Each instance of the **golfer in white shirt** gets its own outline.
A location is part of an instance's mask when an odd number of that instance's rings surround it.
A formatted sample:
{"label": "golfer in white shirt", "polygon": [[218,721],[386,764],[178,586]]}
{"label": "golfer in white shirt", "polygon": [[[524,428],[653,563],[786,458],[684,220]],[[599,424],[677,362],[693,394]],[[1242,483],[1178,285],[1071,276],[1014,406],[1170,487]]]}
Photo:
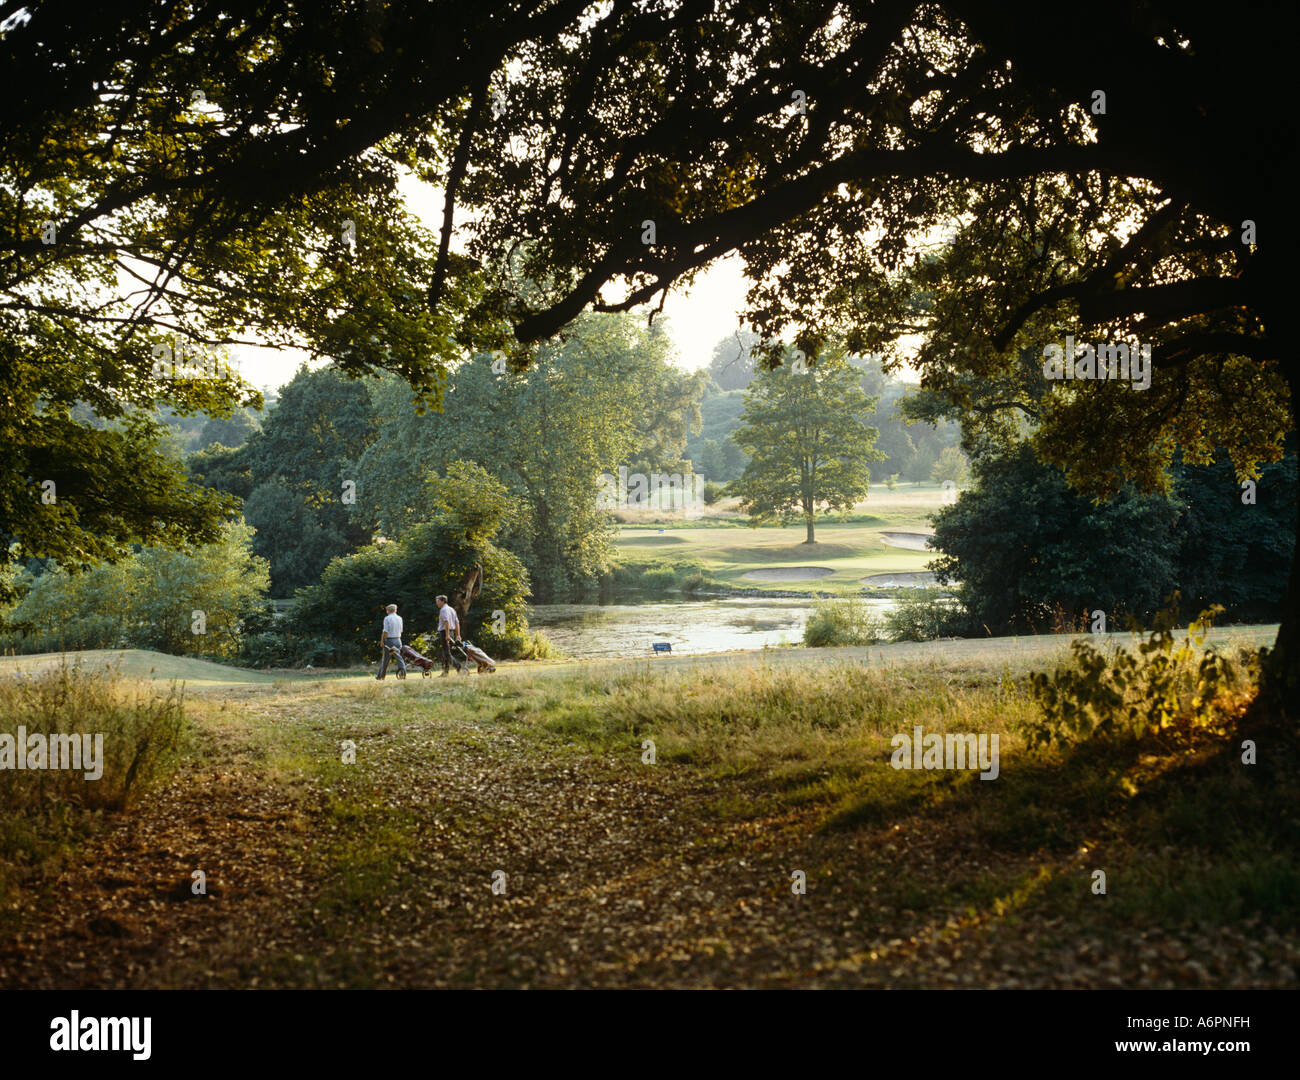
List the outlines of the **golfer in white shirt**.
{"label": "golfer in white shirt", "polygon": [[[407,670],[400,653],[403,628],[403,620],[397,613],[397,604],[389,604],[386,608],[387,613],[384,619],[380,643],[383,655],[377,679],[384,679],[390,658],[395,654],[401,675],[405,677]],[[396,654],[389,652],[390,649],[397,650]]]}

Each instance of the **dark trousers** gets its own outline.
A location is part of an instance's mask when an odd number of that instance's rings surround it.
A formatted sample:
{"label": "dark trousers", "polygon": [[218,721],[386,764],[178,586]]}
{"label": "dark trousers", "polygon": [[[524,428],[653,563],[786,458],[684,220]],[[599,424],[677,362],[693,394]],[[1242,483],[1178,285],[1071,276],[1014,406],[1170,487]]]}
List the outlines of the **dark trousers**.
{"label": "dark trousers", "polygon": [[[381,680],[385,677],[389,662],[392,655],[389,651],[389,647],[400,650],[401,646],[400,638],[385,637],[385,647],[383,651],[383,656],[380,669],[377,677]],[[403,675],[408,671],[399,651],[395,658],[400,670]]]}
{"label": "dark trousers", "polygon": [[452,663],[452,656],[450,650],[450,638],[445,632],[442,636],[441,656],[444,673],[448,673]]}

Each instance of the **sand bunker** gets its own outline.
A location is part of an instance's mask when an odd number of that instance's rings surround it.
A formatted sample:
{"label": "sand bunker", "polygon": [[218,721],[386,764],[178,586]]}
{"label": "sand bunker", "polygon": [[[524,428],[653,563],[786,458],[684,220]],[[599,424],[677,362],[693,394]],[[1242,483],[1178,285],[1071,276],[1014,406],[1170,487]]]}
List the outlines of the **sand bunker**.
{"label": "sand bunker", "polygon": [[882,542],[888,546],[894,546],[912,550],[927,550],[927,542],[932,539],[932,534],[900,531],[882,531],[881,536]]}
{"label": "sand bunker", "polygon": [[784,567],[780,568],[767,568],[750,571],[743,575],[744,579],[748,580],[772,582],[783,582],[813,580],[833,574],[833,569],[822,567]]}
{"label": "sand bunker", "polygon": [[861,583],[868,586],[887,587],[924,587],[934,585],[936,581],[934,573],[930,572],[899,572],[901,573],[871,575],[860,579]]}

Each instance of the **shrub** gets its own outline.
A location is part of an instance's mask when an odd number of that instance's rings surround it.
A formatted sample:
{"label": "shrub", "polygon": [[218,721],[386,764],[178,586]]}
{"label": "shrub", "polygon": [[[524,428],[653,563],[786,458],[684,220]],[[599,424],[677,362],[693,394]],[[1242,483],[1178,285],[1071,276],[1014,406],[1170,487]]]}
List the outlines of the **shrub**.
{"label": "shrub", "polygon": [[963,626],[963,614],[939,588],[921,588],[913,590],[899,598],[896,604],[885,616],[885,626],[890,640],[894,642],[909,641],[926,641],[952,635]]}
{"label": "shrub", "polygon": [[614,566],[609,580],[614,592],[641,591],[662,592],[675,589],[690,592],[720,584],[707,573],[700,559],[682,559],[669,564],[658,560],[646,563],[621,563]]}
{"label": "shrub", "polygon": [[1181,722],[1212,729],[1217,723],[1216,702],[1222,695],[1249,687],[1258,677],[1258,653],[1246,653],[1235,659],[1203,645],[1204,633],[1217,609],[1209,609],[1190,625],[1187,636],[1177,645],[1172,630],[1172,610],[1161,612],[1151,634],[1137,646],[1136,654],[1120,646],[1107,654],[1083,638],[1072,642],[1073,662],[1051,674],[1035,672],[1030,683],[1043,717],[1030,729],[1030,745],[1069,744],[1122,733],[1137,737],[1157,734]]}
{"label": "shrub", "polygon": [[29,654],[121,648],[130,646],[123,634],[123,620],[118,616],[91,613],[43,632],[17,629],[0,633],[0,654]]}
{"label": "shrub", "polygon": [[684,593],[694,593],[702,590],[715,583],[702,571],[694,571],[680,581],[679,588]]}
{"label": "shrub", "polygon": [[665,591],[677,588],[678,574],[673,568],[664,566],[648,569],[641,575],[640,587],[650,591]]}
{"label": "shrub", "polygon": [[[536,660],[557,658],[563,655],[543,632],[525,629],[508,629],[502,634],[492,633],[487,624],[473,640],[495,660],[513,659],[526,660]],[[437,643],[432,643],[431,648],[438,649]],[[436,655],[421,649],[428,656]]]}
{"label": "shrub", "polygon": [[[240,649],[241,615],[264,596],[270,583],[266,561],[251,554],[252,528],[241,522],[224,525],[220,540],[189,553],[144,547],[129,569],[134,603],[129,618],[129,638],[135,646],[177,654],[201,653],[221,658],[234,657]],[[193,611],[203,611],[204,627],[202,633],[194,633]]]}
{"label": "shrub", "polygon": [[529,631],[525,650],[518,655],[520,659],[538,660],[559,658],[564,655],[542,631]]}
{"label": "shrub", "polygon": [[262,597],[257,597],[247,601],[239,612],[241,632],[244,636],[266,634],[274,631],[277,621],[275,601]]}
{"label": "shrub", "polygon": [[1041,462],[1030,445],[1019,445],[1003,453],[981,456],[975,470],[977,485],[932,515],[935,533],[930,546],[940,554],[930,563],[940,583],[953,585],[975,624],[994,634],[1044,632],[1056,623],[1073,624],[1082,608],[1104,610],[1112,624],[1121,608],[1141,617],[1157,611],[1178,580],[1179,504],[1172,495],[1143,496],[1130,484],[1109,501],[1099,505],[1073,490],[1059,469]]}
{"label": "shrub", "polygon": [[293,666],[294,650],[292,640],[283,634],[269,631],[252,634],[244,638],[241,653],[238,659],[241,664],[253,667],[272,667],[279,668]]}
{"label": "shrub", "polygon": [[[315,635],[290,637],[291,666],[299,667],[309,665],[317,667],[324,666],[342,666],[348,662],[348,651],[340,647],[339,643],[327,637]],[[377,646],[374,655],[379,655]]]}
{"label": "shrub", "polygon": [[626,564],[617,564],[611,568],[609,579],[611,589],[615,592],[630,590],[639,587],[640,578],[643,568]]}
{"label": "shrub", "polygon": [[873,644],[883,639],[883,630],[879,620],[864,601],[852,598],[847,599],[823,601],[816,604],[813,612],[804,628],[803,643],[809,647],[864,645]]}
{"label": "shrub", "polygon": [[[20,603],[5,615],[6,646],[23,653],[135,647],[189,655],[200,653],[226,659],[238,654],[243,614],[255,606],[267,588],[266,562],[250,555],[251,529],[242,523],[227,523],[218,541],[187,552],[146,547],[115,564],[102,564],[75,575],[58,568],[38,576]],[[203,634],[193,633],[195,610],[204,612]]]}
{"label": "shrub", "polygon": [[711,506],[718,502],[725,494],[726,486],[712,481],[706,481],[704,487],[703,496],[705,504]]}
{"label": "shrub", "polygon": [[529,592],[528,576],[518,557],[484,539],[472,544],[454,530],[438,523],[428,523],[412,527],[402,541],[367,547],[329,563],[320,583],[302,590],[285,623],[288,629],[304,639],[321,639],[347,659],[375,658],[385,603],[397,603],[409,634],[436,626],[438,614],[434,600],[436,593],[451,595],[464,574],[478,563],[484,568],[481,594],[474,600],[462,632],[477,643],[491,625],[495,611],[504,612],[507,627],[527,628],[525,599]]}
{"label": "shrub", "polygon": [[133,603],[130,576],[125,565],[100,564],[76,575],[56,568],[42,574],[33,581],[21,601],[5,614],[6,645],[19,653],[116,648],[124,644],[129,624],[128,612]]}

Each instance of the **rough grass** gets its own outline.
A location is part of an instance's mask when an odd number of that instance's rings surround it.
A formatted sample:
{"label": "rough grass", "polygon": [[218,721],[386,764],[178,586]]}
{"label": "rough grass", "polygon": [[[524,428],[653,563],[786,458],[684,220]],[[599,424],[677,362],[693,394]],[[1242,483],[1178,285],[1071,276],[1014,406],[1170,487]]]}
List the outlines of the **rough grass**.
{"label": "rough grass", "polygon": [[95,763],[83,757],[80,768],[0,769],[0,912],[9,913],[18,882],[26,875],[57,864],[94,825],[103,811],[123,811],[171,773],[181,752],[185,729],[183,696],[174,684],[164,689],[122,675],[118,668],[84,667],[66,661],[24,677],[0,678],[0,732],[15,739],[42,735],[48,743],[57,736],[100,736]]}
{"label": "rough grass", "polygon": [[[660,763],[703,770],[720,789],[710,811],[725,819],[780,815],[796,809],[810,833],[879,828],[914,818],[964,844],[1025,859],[1047,854],[1061,865],[1033,871],[1031,895],[1079,918],[1098,897],[1076,868],[1062,877],[1080,854],[1123,885],[1109,911],[1131,920],[1192,921],[1215,925],[1260,914],[1288,927],[1300,920],[1300,787],[1288,772],[1268,782],[1242,764],[1232,732],[1191,726],[1185,739],[1131,738],[1032,752],[1030,736],[1041,719],[1023,667],[953,667],[935,662],[888,669],[848,664],[826,668],[716,667],[670,679],[655,676],[650,669],[576,678],[565,693],[528,694],[496,717],[584,743],[594,752],[636,754],[652,739]],[[889,768],[890,736],[919,726],[929,733],[979,733],[999,735],[1002,776],[984,783],[972,772],[917,772]],[[951,882],[913,880],[911,888],[931,891],[927,904],[968,898],[975,884],[958,876]]]}
{"label": "rough grass", "polygon": [[88,670],[69,662],[24,678],[0,679],[0,731],[17,739],[20,729],[29,741],[36,734],[48,741],[71,736],[84,746],[83,735],[90,735],[101,748],[95,768],[101,775],[88,777],[91,760],[82,760],[79,768],[0,769],[0,807],[6,812],[41,811],[57,803],[88,809],[120,810],[170,770],[179,751],[184,725],[183,693],[173,684],[162,691],[152,684],[123,677],[118,669]]}
{"label": "rough grass", "polygon": [[[1028,736],[1039,713],[1027,686],[1030,671],[1063,654],[1065,639],[1035,639],[1031,649],[897,647],[883,650],[782,650],[780,654],[675,662],[513,666],[495,677],[377,683],[371,678],[202,691],[191,705],[193,723],[239,753],[239,813],[253,800],[301,826],[278,834],[278,848],[261,853],[244,837],[203,858],[217,867],[228,859],[248,896],[221,917],[187,923],[123,889],[115,903],[147,912],[149,940],[171,944],[147,973],[122,974],[134,953],[100,942],[101,985],[270,986],[1277,986],[1293,984],[1300,954],[1296,748],[1282,740],[1256,770],[1242,765],[1235,725],[1187,726],[1180,737],[1106,739],[1031,751]],[[919,725],[926,731],[998,734],[1001,774],[992,782],[967,772],[893,770],[890,737]],[[26,901],[42,896],[42,918],[25,929],[33,944],[30,965],[15,968],[13,985],[75,985],[79,975],[51,965],[39,935],[62,933],[85,909],[80,873],[64,887],[37,879],[23,886]],[[181,846],[189,784],[175,790],[133,866]],[[228,776],[231,765],[196,755],[192,816],[212,814],[202,770]],[[113,833],[104,833],[87,857],[118,866]],[[790,895],[794,868],[807,873],[807,895]],[[491,892],[494,870],[508,873],[508,892]],[[356,743],[356,765],[341,762],[342,741]],[[1095,870],[1107,873],[1107,894],[1092,891]]]}

